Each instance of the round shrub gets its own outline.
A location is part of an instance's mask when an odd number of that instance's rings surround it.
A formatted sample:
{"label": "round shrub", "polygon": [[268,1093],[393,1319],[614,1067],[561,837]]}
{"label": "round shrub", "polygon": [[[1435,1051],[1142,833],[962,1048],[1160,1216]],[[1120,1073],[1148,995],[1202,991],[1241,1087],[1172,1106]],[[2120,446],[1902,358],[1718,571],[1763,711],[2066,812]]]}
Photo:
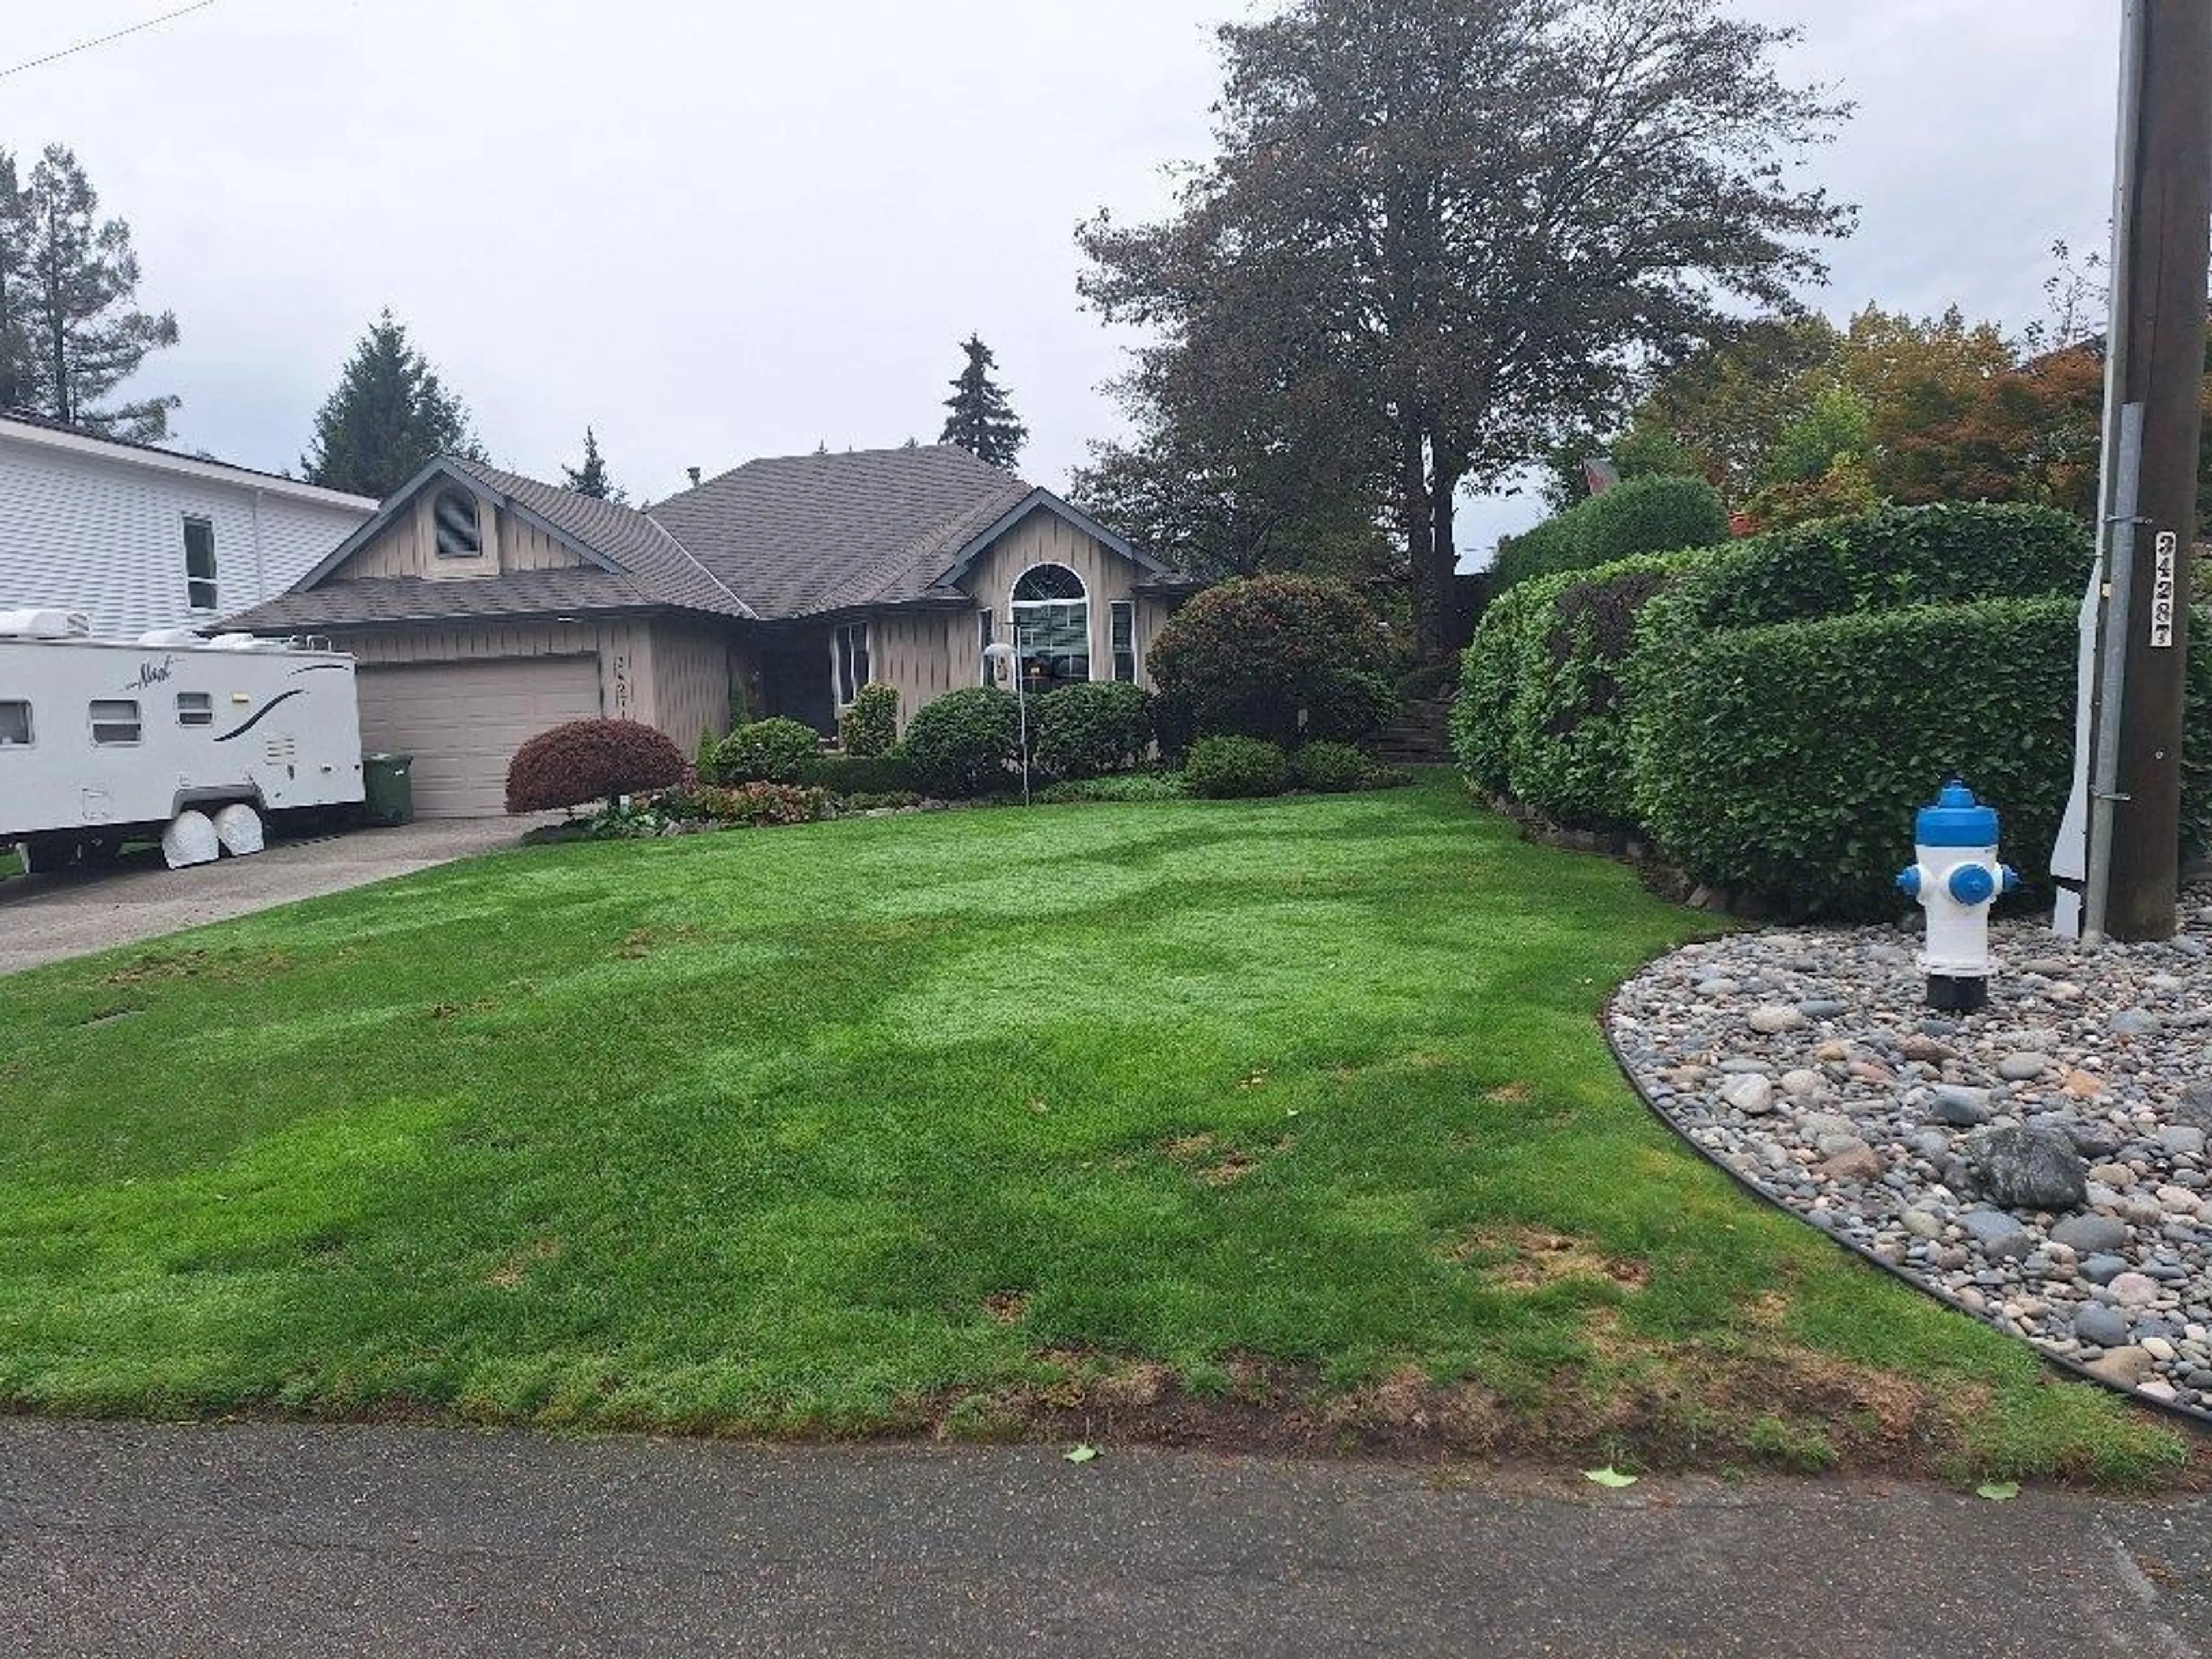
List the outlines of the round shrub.
{"label": "round shrub", "polygon": [[598,719],[570,722],[539,734],[523,744],[511,760],[506,781],[506,808],[510,814],[545,811],[676,786],[683,781],[685,760],[672,741],[659,730],[638,721]]}
{"label": "round shrub", "polygon": [[1008,769],[1019,759],[1020,714],[1014,694],[993,687],[976,686],[951,692],[921,707],[909,720],[904,750],[915,777],[925,789],[946,798],[964,799],[1004,788],[1008,782]]}
{"label": "round shrub", "polygon": [[1718,492],[1701,477],[1656,476],[1631,479],[1588,498],[1522,535],[1503,540],[1492,568],[1492,592],[1498,594],[1532,578],[1608,564],[1628,557],[1716,545],[1730,539],[1729,516]]}
{"label": "round shrub", "polygon": [[861,760],[881,758],[890,754],[897,743],[898,696],[896,688],[885,683],[872,681],[861,687],[839,721],[840,742],[847,756]]}
{"label": "round shrub", "polygon": [[1318,793],[1348,793],[1367,788],[1376,769],[1364,751],[1352,744],[1325,739],[1306,744],[1289,757],[1289,777],[1293,787]]}
{"label": "round shrub", "polygon": [[817,755],[820,738],[813,728],[796,720],[775,717],[737,726],[717,745],[714,781],[727,785],[760,781],[797,782],[801,767]]}
{"label": "round shrub", "polygon": [[1392,658],[1389,635],[1371,610],[1344,584],[1298,575],[1272,575],[1223,583],[1196,596],[1163,627],[1147,659],[1161,699],[1161,726],[1176,734],[1249,736],[1286,745],[1302,738],[1358,738],[1381,726],[1395,709],[1388,675]]}
{"label": "round shrub", "polygon": [[1048,693],[1031,706],[1033,758],[1039,768],[1062,779],[1084,779],[1129,769],[1141,760],[1153,741],[1152,694],[1133,684],[1113,681],[1073,684]]}
{"label": "round shrub", "polygon": [[1288,786],[1289,766],[1283,747],[1268,740],[1231,735],[1216,735],[1199,738],[1192,744],[1186,762],[1184,775],[1188,793],[1202,798],[1218,799],[1267,797],[1281,794]]}

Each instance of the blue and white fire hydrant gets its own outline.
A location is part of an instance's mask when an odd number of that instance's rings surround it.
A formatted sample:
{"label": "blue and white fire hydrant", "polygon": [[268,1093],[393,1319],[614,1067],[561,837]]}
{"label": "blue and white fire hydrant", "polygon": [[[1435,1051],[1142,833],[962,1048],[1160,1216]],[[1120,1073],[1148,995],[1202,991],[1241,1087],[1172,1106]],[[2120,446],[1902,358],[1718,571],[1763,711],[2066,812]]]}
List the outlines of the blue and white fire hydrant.
{"label": "blue and white fire hydrant", "polygon": [[1916,813],[1916,864],[1899,872],[1895,884],[1923,906],[1926,914],[1925,945],[1919,962],[1927,976],[1927,1005],[1948,1012],[1972,1012],[1985,1006],[1990,972],[1989,915],[1996,896],[2020,886],[2019,873],[1998,861],[1999,820],[1994,808],[1978,802],[1964,782],[1954,777],[1942,787],[1935,802]]}

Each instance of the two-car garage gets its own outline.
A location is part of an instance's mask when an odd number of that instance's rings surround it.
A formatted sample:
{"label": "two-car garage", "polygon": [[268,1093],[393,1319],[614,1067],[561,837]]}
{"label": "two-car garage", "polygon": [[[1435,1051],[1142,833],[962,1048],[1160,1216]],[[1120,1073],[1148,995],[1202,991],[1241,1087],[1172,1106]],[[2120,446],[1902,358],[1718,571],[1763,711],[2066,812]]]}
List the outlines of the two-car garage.
{"label": "two-car garage", "polygon": [[492,817],[504,811],[504,782],[508,760],[525,740],[566,720],[597,717],[602,711],[601,665],[597,653],[568,655],[516,657],[383,665],[362,661],[356,674],[362,744],[366,751],[397,750],[413,754],[413,799],[417,814],[432,817]]}

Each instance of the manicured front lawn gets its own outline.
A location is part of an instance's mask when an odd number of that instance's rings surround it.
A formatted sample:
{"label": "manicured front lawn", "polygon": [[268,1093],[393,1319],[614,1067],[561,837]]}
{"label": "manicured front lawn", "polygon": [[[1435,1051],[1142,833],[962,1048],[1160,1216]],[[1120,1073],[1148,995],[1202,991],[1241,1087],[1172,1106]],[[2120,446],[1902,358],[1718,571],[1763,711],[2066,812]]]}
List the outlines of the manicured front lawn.
{"label": "manicured front lawn", "polygon": [[1756,1459],[2136,1476],[2179,1460],[2181,1442],[2091,1389],[2046,1382],[2026,1351],[1891,1284],[1739,1194],[1650,1121],[1612,1066],[1594,1017],[1614,982],[1702,924],[1644,895],[1618,866],[1529,847],[1441,782],[1384,795],[963,813],[518,853],[262,915],[166,944],[0,981],[0,1401],[74,1412],[416,1411],[556,1423],[784,1431],[1086,1430],[1326,1445],[1386,1443],[1547,1449],[1719,1466]]}

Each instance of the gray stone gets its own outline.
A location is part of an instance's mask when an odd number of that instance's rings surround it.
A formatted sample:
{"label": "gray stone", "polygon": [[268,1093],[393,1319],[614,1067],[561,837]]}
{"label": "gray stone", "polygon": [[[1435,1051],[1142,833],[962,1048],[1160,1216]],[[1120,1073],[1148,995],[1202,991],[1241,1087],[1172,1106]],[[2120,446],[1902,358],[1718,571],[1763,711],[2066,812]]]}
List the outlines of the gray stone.
{"label": "gray stone", "polygon": [[1823,1020],[1840,1018],[1850,1011],[1850,1004],[1836,999],[1811,999],[1799,1002],[1796,1010],[1809,1020]]}
{"label": "gray stone", "polygon": [[1949,1137],[1940,1129],[1926,1129],[1914,1133],[1909,1143],[1918,1155],[1933,1162],[1939,1162],[1948,1158],[1950,1151]]}
{"label": "gray stone", "polygon": [[1800,1009],[1785,1005],[1771,1004],[1754,1008],[1747,1018],[1747,1023],[1753,1030],[1762,1035],[1778,1035],[1803,1027],[1808,1022],[1807,1017]]}
{"label": "gray stone", "polygon": [[1990,1115],[1990,1090],[1957,1085],[1938,1085],[1933,1089],[1926,1112],[1928,1121],[1955,1127],[1972,1127],[1986,1122]]}
{"label": "gray stone", "polygon": [[2205,1149],[2207,1136],[2204,1129],[2191,1124],[2167,1125],[2158,1130],[2155,1139],[2161,1149],[2171,1154],[2193,1157],[2202,1154]]}
{"label": "gray stone", "polygon": [[2126,1143],[2127,1137],[2116,1127],[2107,1122],[2069,1119],[2059,1125],[2087,1159],[2106,1159],[2118,1153]]}
{"label": "gray stone", "polygon": [[2088,1213],[2069,1217],[2052,1228],[2050,1236],[2053,1242],[2065,1245],[2084,1255],[2108,1255],[2124,1249],[2128,1240],[2128,1228],[2114,1217]]}
{"label": "gray stone", "polygon": [[2007,1054],[1999,1060],[1996,1069],[2000,1077],[2009,1081],[2027,1081],[2041,1077],[2050,1066],[2048,1057],[2041,1052],[2022,1051]]}
{"label": "gray stone", "polygon": [[1763,1073],[1740,1074],[1721,1090],[1721,1098],[1729,1106],[1747,1115],[1762,1115],[1773,1111],[1775,1089],[1771,1079]]}
{"label": "gray stone", "polygon": [[2151,1035],[2158,1031],[2163,1024],[2156,1014],[2140,1008],[2129,1008],[2112,1016],[2107,1023],[2109,1029],[2117,1034],[2135,1036]]}
{"label": "gray stone", "polygon": [[2083,1259],[2079,1265],[2080,1277],[2094,1285],[2106,1285],[2128,1269],[2129,1264],[2125,1258],[2114,1255],[2093,1255]]}
{"label": "gray stone", "polygon": [[1821,1073],[1804,1068],[1796,1068],[1784,1073],[1780,1079],[1780,1085],[1784,1093],[1796,1097],[1807,1097],[1820,1093],[1826,1085]]}
{"label": "gray stone", "polygon": [[2029,1254],[2034,1243],[2028,1231],[2014,1218],[1999,1210],[1976,1210],[1960,1217],[1960,1223],[1986,1258],[2019,1260]]}
{"label": "gray stone", "polygon": [[2119,1274],[2111,1281],[2107,1288],[2113,1298],[2124,1306],[2138,1307],[2148,1306],[2158,1295],[2158,1282],[2145,1273],[2130,1272]]}
{"label": "gray stone", "polygon": [[2106,1381],[2124,1388],[2134,1388],[2152,1373],[2154,1364],[2150,1355],[2140,1347],[2124,1346],[2108,1351],[2103,1358],[2086,1367],[2091,1373]]}
{"label": "gray stone", "polygon": [[1931,1242],[1940,1237],[1943,1228],[1942,1219],[1931,1211],[1922,1207],[1912,1207],[1905,1210],[1899,1218],[1900,1224],[1905,1231],[1917,1238]]}
{"label": "gray stone", "polygon": [[1978,1130],[1968,1142],[1968,1158],[1982,1189],[1997,1204],[2008,1209],[2051,1210],[2075,1208],[2086,1200],[2086,1164],[2066,1135],[2049,1128],[1999,1127]]}
{"label": "gray stone", "polygon": [[2073,1322],[2074,1334],[2081,1340],[2107,1349],[2123,1346],[2130,1341],[2130,1329],[2127,1318],[2116,1309],[2104,1304],[2089,1304],[2080,1310]]}

